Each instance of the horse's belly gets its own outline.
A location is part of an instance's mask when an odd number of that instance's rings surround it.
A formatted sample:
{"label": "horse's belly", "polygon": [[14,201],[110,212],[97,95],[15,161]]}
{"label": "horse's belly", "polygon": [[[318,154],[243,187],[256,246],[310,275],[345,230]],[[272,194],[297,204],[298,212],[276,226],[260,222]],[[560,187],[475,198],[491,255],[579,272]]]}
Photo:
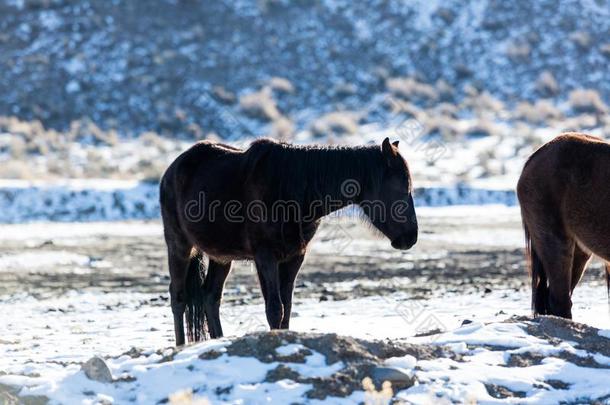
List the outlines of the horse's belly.
{"label": "horse's belly", "polygon": [[610,212],[605,209],[600,202],[597,197],[588,200],[582,197],[566,205],[567,211],[565,215],[568,231],[582,246],[596,255],[610,262]]}

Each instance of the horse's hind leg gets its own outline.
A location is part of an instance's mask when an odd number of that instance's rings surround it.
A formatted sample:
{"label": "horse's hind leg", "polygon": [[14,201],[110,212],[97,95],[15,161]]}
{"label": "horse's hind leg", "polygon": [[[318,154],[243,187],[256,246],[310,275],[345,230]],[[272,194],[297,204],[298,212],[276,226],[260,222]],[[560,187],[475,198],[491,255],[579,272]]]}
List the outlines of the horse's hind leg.
{"label": "horse's hind leg", "polygon": [[575,242],[572,270],[571,293],[581,279],[583,275],[587,265],[592,255],[584,250]]}
{"label": "horse's hind leg", "polygon": [[222,297],[225,282],[231,270],[231,262],[227,263],[222,263],[214,261],[210,258],[208,267],[208,271],[203,285],[204,295],[204,305],[210,336],[212,338],[218,338],[223,336],[219,313],[219,309]]}
{"label": "horse's hind leg", "polygon": [[533,238],[532,243],[541,261],[548,283],[548,314],[562,317],[570,319],[572,318],[571,310],[572,304],[571,300],[572,270],[575,242],[564,235],[562,231],[549,232],[547,231],[539,238]]}
{"label": "horse's hind leg", "polygon": [[184,314],[186,307],[186,282],[190,260],[191,246],[172,240],[168,242],[168,259],[170,278],[170,286],[169,288],[172,312],[173,314],[176,345],[180,346],[185,343],[184,320]]}
{"label": "horse's hind leg", "polygon": [[297,275],[304,260],[304,255],[299,255],[279,265],[280,291],[281,300],[283,305],[283,317],[280,326],[281,329],[288,329],[290,320],[293,294],[295,281]]}

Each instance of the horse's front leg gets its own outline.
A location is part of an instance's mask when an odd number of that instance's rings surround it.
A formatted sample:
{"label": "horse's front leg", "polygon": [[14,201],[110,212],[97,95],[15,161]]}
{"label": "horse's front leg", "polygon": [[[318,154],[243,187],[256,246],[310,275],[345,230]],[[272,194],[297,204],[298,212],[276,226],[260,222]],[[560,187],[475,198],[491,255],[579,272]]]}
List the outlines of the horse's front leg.
{"label": "horse's front leg", "polygon": [[206,276],[203,286],[204,292],[204,303],[205,313],[208,323],[209,332],[211,338],[219,338],[223,336],[222,326],[220,321],[219,310],[223,293],[225,282],[231,270],[231,262],[225,263],[221,263],[210,259]]}
{"label": "horse's front leg", "polygon": [[280,329],[283,317],[283,307],[280,294],[280,282],[277,259],[273,256],[269,250],[265,249],[259,249],[255,255],[255,262],[257,269],[259,280],[265,301],[266,315],[269,325],[271,329]]}
{"label": "horse's front leg", "polygon": [[288,329],[290,320],[293,294],[296,278],[304,259],[305,255],[299,255],[279,265],[280,295],[283,306],[283,317],[280,326],[281,329]]}

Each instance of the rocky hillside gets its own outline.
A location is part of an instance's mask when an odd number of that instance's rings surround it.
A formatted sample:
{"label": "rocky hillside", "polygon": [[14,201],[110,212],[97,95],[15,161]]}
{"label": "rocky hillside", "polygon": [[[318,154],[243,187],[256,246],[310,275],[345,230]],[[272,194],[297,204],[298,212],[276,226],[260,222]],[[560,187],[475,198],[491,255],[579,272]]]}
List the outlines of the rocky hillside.
{"label": "rocky hillside", "polygon": [[[610,100],[610,4],[609,0],[512,2],[495,0],[457,1],[319,0],[315,1],[255,0],[204,2],[181,0],[128,1],[4,0],[0,2],[0,116],[14,116],[25,121],[40,120],[45,127],[66,131],[73,121],[87,118],[104,130],[115,129],[121,134],[133,135],[150,130],[167,136],[200,137],[212,132],[225,139],[271,132],[277,135],[312,126],[312,118],[337,111],[358,111],[357,124],[379,121],[379,98],[388,92],[406,95],[416,104],[455,102],[474,89],[485,90],[506,103],[548,97],[557,102],[566,101],[574,89],[594,89],[601,97],[593,96],[593,105],[604,110],[603,100]],[[319,124],[317,130],[324,132],[333,123]]]}

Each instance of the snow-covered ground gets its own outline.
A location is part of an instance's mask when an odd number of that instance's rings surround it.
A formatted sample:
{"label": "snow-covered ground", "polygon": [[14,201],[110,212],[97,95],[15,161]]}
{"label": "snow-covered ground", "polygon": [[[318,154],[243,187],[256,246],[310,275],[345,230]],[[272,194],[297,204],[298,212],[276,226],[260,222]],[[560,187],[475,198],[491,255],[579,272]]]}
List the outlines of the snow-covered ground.
{"label": "snow-covered ground", "polygon": [[[360,403],[384,396],[360,381],[370,375],[379,391],[382,378],[393,380],[393,398],[408,403],[541,403],[610,401],[610,320],[605,289],[600,280],[585,279],[574,293],[574,319],[587,325],[514,317],[529,315],[529,289],[509,286],[466,292],[448,288],[450,280],[434,282],[437,293],[424,300],[403,287],[408,284],[416,288],[432,281],[417,276],[388,279],[325,281],[327,287],[347,295],[348,299],[323,299],[309,292],[307,286],[297,287],[291,328],[296,334],[255,334],[267,330],[261,297],[243,303],[233,298],[246,292],[241,285],[229,285],[221,313],[226,339],[191,345],[177,352],[173,348],[173,329],[167,294],[162,290],[141,288],[127,277],[127,271],[101,251],[96,259],[78,249],[84,245],[101,246],[108,240],[133,240],[144,248],[147,240],[161,239],[161,228],[158,222],[109,223],[38,223],[0,226],[0,243],[12,251],[0,256],[7,287],[15,277],[43,276],[49,285],[39,287],[34,278],[1,295],[0,390],[8,398],[34,396],[57,403],[157,403],[182,390],[194,390],[194,398],[206,398],[213,403]],[[402,256],[406,267],[414,266],[413,271],[439,252],[436,267],[451,265],[447,260],[465,250],[492,260],[498,252],[516,252],[523,245],[516,206],[421,208],[418,213],[429,232],[422,233],[420,243],[410,256]],[[371,240],[358,231],[340,256],[354,258],[376,255],[380,264],[401,258],[385,248],[386,240]],[[113,382],[94,381],[86,376],[81,365],[95,355],[105,359]],[[312,243],[313,266],[338,254],[329,239],[322,237]],[[359,295],[358,283],[370,283],[379,293]],[[113,284],[92,278],[97,272],[120,280]],[[31,247],[25,253],[13,250],[19,244]],[[514,274],[525,277],[525,269],[518,268]]]}
{"label": "snow-covered ground", "polygon": [[[321,354],[312,351],[303,365],[283,361],[266,363],[254,358],[224,355],[208,360],[201,354],[210,350],[220,351],[246,333],[265,330],[263,305],[222,308],[228,338],[187,347],[173,357],[171,319],[167,305],[150,306],[150,297],[132,293],[126,302],[125,294],[95,294],[72,292],[56,299],[44,300],[14,298],[2,304],[6,314],[14,314],[6,324],[1,343],[0,367],[8,374],[0,376],[0,384],[23,386],[20,395],[44,395],[59,403],[93,403],[107,399],[117,403],[157,403],[176,391],[191,389],[215,403],[288,403],[304,401],[303,395],[312,386],[288,380],[264,382],[268,372],[284,363],[304,377],[330,376],[342,369],[342,364],[329,364]],[[395,393],[397,398],[416,403],[432,403],[432,398],[489,403],[552,403],[610,396],[610,359],[607,355],[610,348],[610,325],[605,298],[600,290],[583,286],[575,301],[575,319],[606,329],[599,332],[606,355],[580,349],[576,342],[540,338],[527,332],[526,322],[504,323],[500,321],[516,314],[528,314],[526,292],[499,291],[486,295],[449,296],[426,301],[412,301],[400,296],[366,298],[335,302],[298,301],[292,329],[296,331],[334,333],[366,339],[393,339],[411,343],[448,346],[448,350],[463,357],[459,362],[443,358],[419,361],[414,357],[386,360],[387,364],[407,370],[419,381],[414,387]],[[104,383],[88,380],[80,365],[94,355],[110,356],[107,363],[116,382]],[[518,368],[506,366],[512,354],[525,354],[542,357],[540,363]],[[493,384],[524,395],[518,398],[493,399],[484,384]],[[359,403],[365,397],[362,390],[344,398],[336,398],[330,403]],[[584,360],[592,356],[594,361],[586,367],[559,357],[560,353],[568,353]],[[439,329],[447,332],[430,336],[412,338],[428,329]],[[552,387],[549,381],[561,382],[565,388]]]}

